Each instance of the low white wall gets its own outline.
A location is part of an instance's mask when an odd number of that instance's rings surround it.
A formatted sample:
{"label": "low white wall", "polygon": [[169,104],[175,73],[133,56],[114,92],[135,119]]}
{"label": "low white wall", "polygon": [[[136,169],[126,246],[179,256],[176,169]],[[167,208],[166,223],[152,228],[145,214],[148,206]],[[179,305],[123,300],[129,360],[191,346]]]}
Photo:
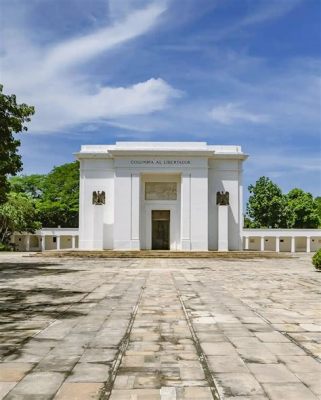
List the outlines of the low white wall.
{"label": "low white wall", "polygon": [[248,249],[257,251],[261,250],[261,240],[264,239],[264,251],[277,251],[278,243],[279,243],[279,252],[291,252],[291,242],[294,241],[294,252],[314,252],[321,248],[321,229],[243,229],[243,249],[246,249],[246,245],[248,242]]}
{"label": "low white wall", "polygon": [[[277,241],[279,241],[279,252],[291,252],[291,243],[294,239],[294,252],[305,252],[309,251],[307,247],[307,240],[310,242],[310,252],[314,252],[321,248],[321,229],[290,229],[286,230],[270,229],[244,229],[242,233],[243,235],[243,249],[246,249],[246,243],[248,240],[248,250],[261,251],[261,238],[264,238],[264,251],[276,251],[277,247]],[[78,228],[46,228],[38,231],[34,234],[24,233],[18,233],[13,235],[11,241],[14,245],[16,250],[21,251],[37,251],[41,250],[41,240],[45,240],[45,250],[52,250],[57,249],[57,237],[60,237],[60,249],[71,249],[74,236],[75,249],[79,247]],[[27,244],[29,236],[29,250]]]}
{"label": "low white wall", "polygon": [[74,242],[74,248],[78,248],[79,239],[78,236],[78,228],[45,228],[35,232],[34,234],[28,233],[16,233],[11,237],[11,242],[14,246],[15,250],[20,251],[38,251],[44,248],[46,250],[53,250],[58,249],[58,245],[60,241],[59,249],[69,249],[73,248],[73,240]]}
{"label": "low white wall", "polygon": [[[27,245],[27,235],[25,234],[16,234],[12,237],[11,242],[14,246],[15,250],[20,251],[26,251],[28,246]],[[36,251],[40,250],[41,246],[40,240],[40,236],[36,235],[29,235],[29,250],[32,251]]]}

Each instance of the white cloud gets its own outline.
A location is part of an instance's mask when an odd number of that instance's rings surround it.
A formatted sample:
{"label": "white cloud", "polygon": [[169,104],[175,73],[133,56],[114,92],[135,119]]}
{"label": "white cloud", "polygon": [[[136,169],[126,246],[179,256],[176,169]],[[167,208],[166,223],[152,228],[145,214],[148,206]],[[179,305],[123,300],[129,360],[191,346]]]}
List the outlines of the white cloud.
{"label": "white cloud", "polygon": [[[151,1],[149,0],[108,0],[109,17],[115,21],[122,19],[134,11],[138,9],[143,9],[150,5]],[[154,5],[156,4],[164,9],[166,9],[169,0],[154,0]]]}
{"label": "white cloud", "polygon": [[268,171],[271,174],[277,172],[281,175],[289,171],[294,172],[309,172],[318,174],[321,172],[320,157],[311,154],[307,156],[300,154],[291,154],[274,148],[272,149],[265,149],[265,152],[257,151],[250,157],[248,162],[250,171],[251,169],[253,174],[257,173],[256,169]]}
{"label": "white cloud", "polygon": [[169,100],[181,94],[161,79],[149,79],[149,80],[127,87],[103,87],[93,94],[77,88],[73,84],[70,89],[67,87],[55,88],[44,95],[39,94],[39,104],[42,109],[34,116],[32,125],[33,130],[40,131],[53,131],[74,125],[102,119],[116,119],[120,117],[133,115],[148,114],[166,107]]}
{"label": "white cloud", "polygon": [[310,152],[309,156],[301,152],[294,152],[294,150],[285,149],[280,146],[277,149],[276,146],[265,146],[264,153],[260,147],[250,152],[250,156],[245,165],[245,188],[249,183],[253,183],[261,176],[268,176],[282,187],[284,194],[294,187],[299,187],[306,191],[312,192],[314,196],[320,196],[320,184],[316,184],[321,174],[320,155],[318,151]]}
{"label": "white cloud", "polygon": [[[79,72],[82,64],[95,57],[126,42],[146,33],[157,24],[161,15],[165,10],[164,2],[156,1],[137,11],[130,8],[130,13],[119,19],[114,18],[112,25],[80,37],[68,39],[60,43],[43,48],[32,43],[18,30],[12,34],[7,35],[8,40],[2,53],[1,62],[4,71],[3,80],[6,92],[15,93],[19,101],[23,101],[35,106],[36,112],[29,127],[32,132],[51,132],[82,123],[89,123],[96,120],[117,118],[122,116],[148,114],[165,108],[171,99],[178,97],[181,94],[161,78],[153,78],[124,87],[99,86],[98,82],[90,82]],[[21,54],[26,53],[22,63]]]}
{"label": "white cloud", "polygon": [[301,0],[270,0],[268,1],[264,0],[262,1],[258,1],[254,2],[256,7],[251,7],[248,15],[241,21],[241,25],[245,26],[258,23],[263,22],[267,20],[274,19],[282,16],[290,11],[300,3],[303,1]]}
{"label": "white cloud", "polygon": [[249,3],[248,12],[246,15],[238,19],[229,25],[228,25],[221,30],[217,31],[214,38],[216,41],[220,41],[225,38],[234,33],[239,34],[241,29],[244,28],[250,27],[254,25],[260,24],[273,19],[279,18],[288,13],[302,2],[304,0],[255,0]]}
{"label": "white cloud", "polygon": [[45,69],[52,70],[62,69],[68,66],[83,62],[127,41],[135,38],[145,33],[154,26],[159,16],[165,11],[165,7],[157,3],[153,3],[146,8],[133,12],[110,27],[107,27],[85,36],[67,41],[58,45],[54,48],[50,50],[45,63]]}
{"label": "white cloud", "polygon": [[260,124],[265,123],[269,121],[269,116],[264,114],[255,113],[242,109],[241,105],[237,103],[229,103],[217,106],[212,108],[210,112],[210,117],[215,121],[225,125],[228,125],[241,122],[248,122],[256,124]]}

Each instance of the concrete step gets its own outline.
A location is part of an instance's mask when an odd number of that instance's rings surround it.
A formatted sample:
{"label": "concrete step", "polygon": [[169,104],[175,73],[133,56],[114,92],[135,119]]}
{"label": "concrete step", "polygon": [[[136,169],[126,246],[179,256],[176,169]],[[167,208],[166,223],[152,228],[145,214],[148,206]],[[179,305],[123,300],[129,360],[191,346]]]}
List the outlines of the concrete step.
{"label": "concrete step", "polygon": [[280,253],[268,251],[260,252],[262,251],[230,251],[226,252],[212,251],[160,251],[149,250],[131,251],[133,250],[126,251],[104,250],[91,251],[81,250],[73,250],[68,249],[64,250],[50,250],[33,254],[33,256],[50,257],[68,257],[91,258],[205,258],[228,259],[242,259],[265,258],[292,258],[294,254],[288,253]]}

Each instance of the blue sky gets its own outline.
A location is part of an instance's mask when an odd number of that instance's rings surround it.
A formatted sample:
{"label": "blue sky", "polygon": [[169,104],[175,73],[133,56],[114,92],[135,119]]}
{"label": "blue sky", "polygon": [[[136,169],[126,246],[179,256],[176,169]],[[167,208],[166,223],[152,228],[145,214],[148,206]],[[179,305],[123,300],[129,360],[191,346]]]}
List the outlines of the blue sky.
{"label": "blue sky", "polygon": [[21,135],[24,173],[46,173],[54,166],[73,160],[72,153],[78,151],[81,144],[106,144],[121,140],[166,140],[205,141],[211,144],[238,144],[250,157],[244,167],[244,183],[246,187],[262,175],[268,176],[282,187],[285,192],[294,187],[300,187],[319,196],[321,191],[321,136],[320,97],[321,35],[320,26],[321,4],[318,0],[53,0],[1,0],[1,77],[5,93],[16,93],[19,100],[36,106],[36,112],[27,134]]}

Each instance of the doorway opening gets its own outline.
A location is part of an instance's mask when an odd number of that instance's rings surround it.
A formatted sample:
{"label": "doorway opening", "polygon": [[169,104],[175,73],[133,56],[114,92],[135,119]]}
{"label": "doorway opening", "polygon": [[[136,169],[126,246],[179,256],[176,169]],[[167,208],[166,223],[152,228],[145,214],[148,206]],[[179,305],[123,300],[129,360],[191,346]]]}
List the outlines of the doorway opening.
{"label": "doorway opening", "polygon": [[170,250],[170,210],[152,210],[152,250]]}

